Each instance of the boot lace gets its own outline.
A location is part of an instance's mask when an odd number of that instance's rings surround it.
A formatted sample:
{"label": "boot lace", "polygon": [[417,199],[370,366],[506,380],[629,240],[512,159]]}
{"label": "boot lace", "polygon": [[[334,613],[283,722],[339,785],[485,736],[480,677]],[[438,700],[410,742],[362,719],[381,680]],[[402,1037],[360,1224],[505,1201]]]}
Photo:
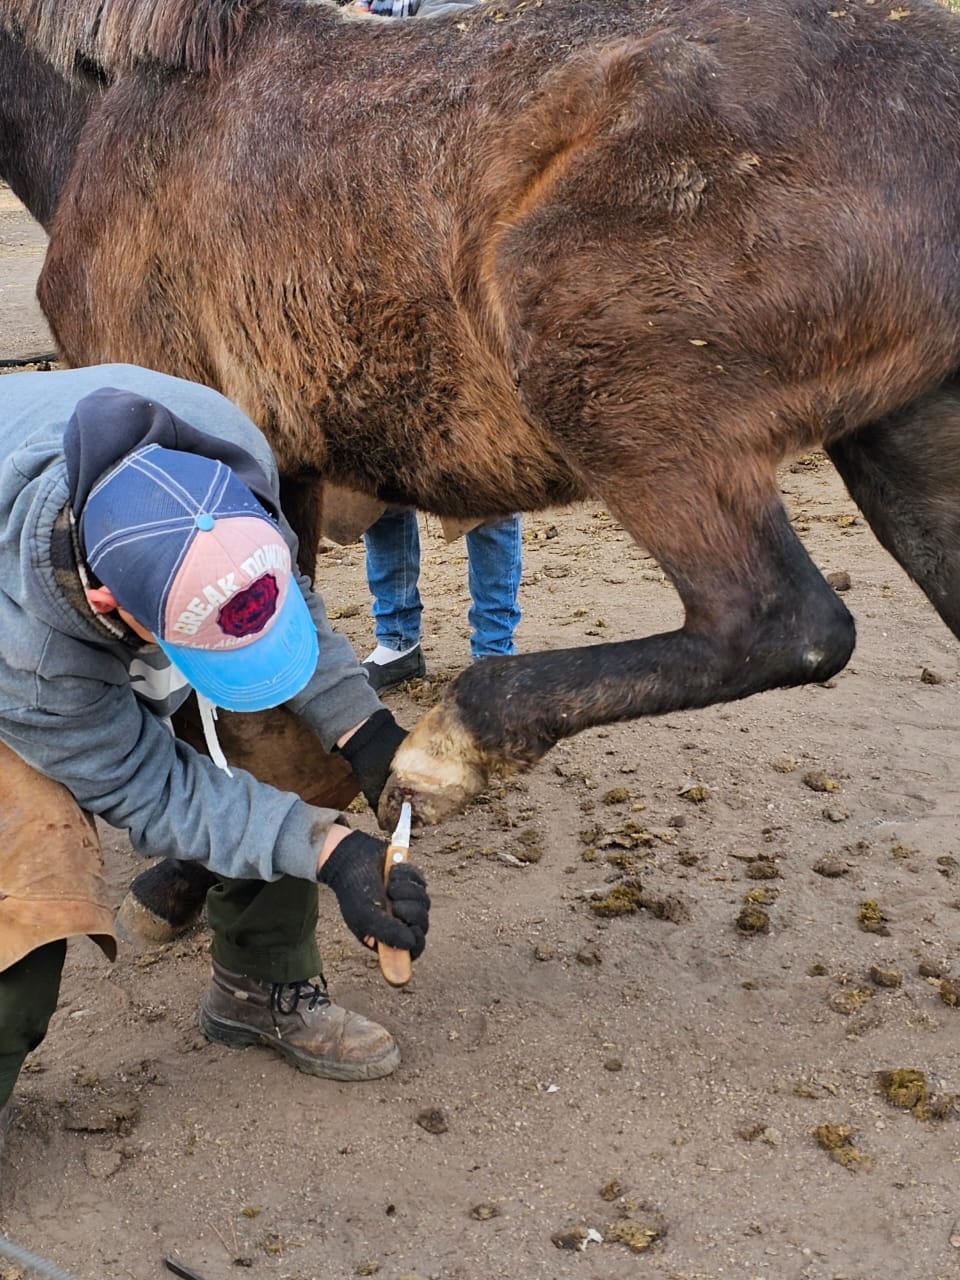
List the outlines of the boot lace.
{"label": "boot lace", "polygon": [[276,983],[271,986],[269,1001],[269,1009],[273,1015],[289,1015],[296,1012],[302,1000],[306,1000],[308,1011],[330,1004],[326,981],[321,975],[317,982],[299,981],[288,983]]}

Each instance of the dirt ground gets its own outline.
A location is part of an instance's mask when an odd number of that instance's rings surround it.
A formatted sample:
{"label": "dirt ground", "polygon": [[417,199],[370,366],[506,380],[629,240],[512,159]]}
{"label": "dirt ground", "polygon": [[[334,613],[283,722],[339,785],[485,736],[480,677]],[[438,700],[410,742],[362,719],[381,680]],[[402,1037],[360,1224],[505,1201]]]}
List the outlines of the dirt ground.
{"label": "dirt ground", "polygon": [[[206,1044],[195,1023],[208,966],[203,929],[160,952],[125,947],[112,968],[86,939],[72,947],[52,1031],[21,1079],[0,1192],[0,1228],[81,1280],[153,1280],[171,1254],[205,1280],[249,1274],[262,1280],[627,1280],[956,1280],[960,1275],[960,924],[960,646],[866,528],[829,465],[816,454],[784,469],[782,491],[817,565],[836,575],[859,625],[854,661],[834,682],[723,707],[589,732],[556,748],[534,772],[499,784],[465,815],[415,841],[435,901],[428,949],[408,990],[389,989],[324,898],[320,930],[333,995],[386,1023],[401,1042],[404,1064],[391,1080],[350,1086],[304,1078],[262,1049],[235,1052]],[[526,518],[521,649],[616,640],[677,625],[678,602],[657,568],[597,504]],[[424,521],[427,680],[387,696],[401,721],[410,725],[467,659],[465,554]],[[50,348],[30,295],[44,242],[10,198],[0,199],[1,357]],[[321,585],[332,612],[363,656],[372,635],[361,551],[356,546],[323,555]],[[110,881],[117,903],[141,863],[118,834],[105,832]],[[0,1261],[1,1280],[21,1277],[19,1267]]]}

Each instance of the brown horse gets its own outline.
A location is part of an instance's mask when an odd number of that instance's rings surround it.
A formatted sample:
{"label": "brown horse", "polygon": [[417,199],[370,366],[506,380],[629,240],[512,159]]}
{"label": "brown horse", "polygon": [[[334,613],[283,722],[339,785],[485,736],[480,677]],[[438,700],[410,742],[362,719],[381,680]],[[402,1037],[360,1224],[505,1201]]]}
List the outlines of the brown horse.
{"label": "brown horse", "polygon": [[[625,642],[486,661],[463,672],[400,750],[383,817],[411,786],[435,794],[424,816],[441,817],[482,786],[489,768],[532,764],[555,742],[588,726],[744,697],[760,690],[827,679],[850,658],[854,623],[794,535],[780,500],[775,468],[789,453],[824,445],[879,537],[960,635],[960,18],[922,0],[901,11],[862,0],[492,0],[456,17],[394,22],[286,0],[0,0],[0,18],[24,45],[66,71],[96,66],[104,87],[80,90],[83,129],[67,135],[72,164],[61,178],[38,295],[67,362],[130,360],[218,386],[263,426],[287,476],[322,477],[362,492],[448,516],[483,517],[597,496],[662,564],[686,607],[681,630]],[[33,98],[30,129],[63,127],[63,109]]]}

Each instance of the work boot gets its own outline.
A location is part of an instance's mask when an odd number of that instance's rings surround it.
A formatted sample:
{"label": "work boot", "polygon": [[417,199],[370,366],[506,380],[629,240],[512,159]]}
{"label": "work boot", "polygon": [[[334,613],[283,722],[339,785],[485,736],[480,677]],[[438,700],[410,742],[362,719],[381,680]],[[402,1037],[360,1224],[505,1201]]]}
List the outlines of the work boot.
{"label": "work boot", "polygon": [[272,984],[230,972],[214,961],[212,980],[202,1000],[199,1017],[201,1029],[210,1041],[236,1048],[260,1043],[287,1057],[296,1068],[308,1074],[341,1081],[376,1079],[391,1074],[400,1063],[399,1049],[389,1032],[377,1023],[331,1002],[323,980]]}

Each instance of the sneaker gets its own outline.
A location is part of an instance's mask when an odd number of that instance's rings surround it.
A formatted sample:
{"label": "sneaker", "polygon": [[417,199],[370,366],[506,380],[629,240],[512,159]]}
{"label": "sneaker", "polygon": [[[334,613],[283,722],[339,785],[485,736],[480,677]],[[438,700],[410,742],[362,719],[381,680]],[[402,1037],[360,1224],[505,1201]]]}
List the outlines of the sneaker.
{"label": "sneaker", "polygon": [[344,1081],[377,1079],[391,1074],[400,1063],[400,1052],[390,1032],[375,1022],[330,1002],[324,980],[273,984],[230,972],[213,962],[213,978],[203,998],[199,1016],[201,1029],[210,1041],[234,1048],[261,1043],[286,1057],[299,1070],[315,1076]]}
{"label": "sneaker", "polygon": [[366,672],[371,686],[377,692],[393,687],[413,678],[423,678],[426,674],[426,664],[419,644],[407,653],[390,662],[383,663],[365,662],[361,664]]}

